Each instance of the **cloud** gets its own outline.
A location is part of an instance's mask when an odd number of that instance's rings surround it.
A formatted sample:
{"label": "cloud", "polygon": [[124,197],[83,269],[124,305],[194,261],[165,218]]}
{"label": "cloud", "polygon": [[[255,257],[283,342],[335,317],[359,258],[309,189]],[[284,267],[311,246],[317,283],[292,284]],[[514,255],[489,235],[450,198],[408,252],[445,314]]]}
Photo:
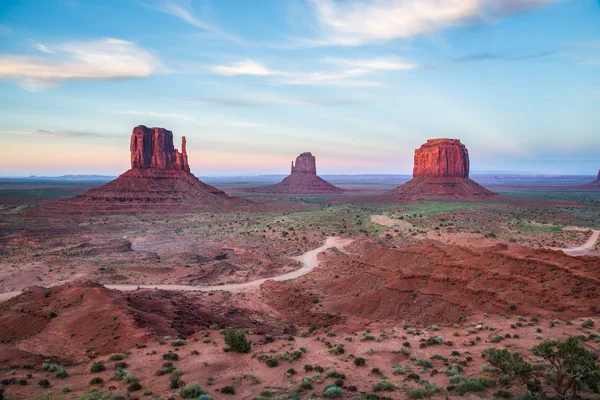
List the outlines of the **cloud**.
{"label": "cloud", "polygon": [[464,63],[484,61],[492,61],[496,60],[505,61],[517,61],[547,57],[559,53],[560,49],[553,49],[539,52],[514,54],[516,53],[501,52],[493,53],[486,52],[480,53],[475,53],[460,57],[455,59],[454,62],[459,63]]}
{"label": "cloud", "polygon": [[0,55],[0,78],[12,79],[18,81],[25,89],[34,91],[56,86],[68,80],[105,80],[146,77],[160,70],[160,63],[155,57],[132,42],[113,38],[106,38],[101,40],[82,42],[71,42],[53,46],[43,46],[48,54],[44,57],[38,57],[8,54]]}
{"label": "cloud", "polygon": [[186,114],[166,113],[162,112],[144,111],[128,110],[126,111],[117,111],[115,114],[140,116],[154,118],[164,118],[202,125],[205,124],[193,117]]}
{"label": "cloud", "polygon": [[37,49],[42,52],[49,54],[53,54],[55,52],[49,48],[45,45],[41,43],[35,43],[34,46]]}
{"label": "cloud", "polygon": [[477,20],[494,19],[535,9],[560,0],[349,0],[345,1],[329,0],[311,0],[310,2],[321,30],[320,38],[300,41],[309,46],[325,46],[330,45],[353,46],[402,38],[409,38],[456,26]]}
{"label": "cloud", "polygon": [[259,63],[252,60],[247,60],[245,61],[238,62],[228,65],[216,65],[211,67],[210,70],[214,73],[220,75],[232,76],[239,75],[248,75],[261,76],[280,75],[284,73],[271,70],[262,64]]}
{"label": "cloud", "polygon": [[225,32],[216,26],[198,18],[195,14],[190,0],[160,0],[157,4],[149,6],[150,7],[167,14],[172,15],[195,27],[210,33],[216,37],[228,40],[238,44],[243,44],[243,41],[235,36]]}
{"label": "cloud", "polygon": [[390,57],[386,58],[362,59],[345,59],[329,58],[325,60],[331,63],[340,64],[355,68],[371,70],[409,70],[419,68],[418,64],[407,62],[395,57]]}
{"label": "cloud", "polygon": [[261,63],[251,60],[247,60],[226,65],[215,65],[208,68],[209,72],[219,75],[230,76],[237,76],[242,75],[262,77],[270,77],[271,82],[277,84],[313,86],[365,87],[379,87],[384,86],[381,82],[370,80],[355,79],[377,71],[408,70],[418,68],[417,64],[406,62],[394,57],[386,58],[362,59],[343,59],[327,58],[326,62],[343,66],[345,69],[323,72],[306,72],[274,70]]}
{"label": "cloud", "polygon": [[93,132],[79,131],[48,130],[46,129],[36,129],[38,130],[33,130],[11,131],[1,130],[0,134],[10,135],[29,136],[56,137],[54,138],[70,138],[93,137],[100,137],[105,135]]}
{"label": "cloud", "polygon": [[209,105],[228,107],[253,107],[273,105],[290,105],[312,107],[328,106],[361,105],[368,104],[372,102],[363,99],[349,98],[299,98],[280,96],[268,96],[254,95],[250,97],[222,98],[189,98],[180,100]]}

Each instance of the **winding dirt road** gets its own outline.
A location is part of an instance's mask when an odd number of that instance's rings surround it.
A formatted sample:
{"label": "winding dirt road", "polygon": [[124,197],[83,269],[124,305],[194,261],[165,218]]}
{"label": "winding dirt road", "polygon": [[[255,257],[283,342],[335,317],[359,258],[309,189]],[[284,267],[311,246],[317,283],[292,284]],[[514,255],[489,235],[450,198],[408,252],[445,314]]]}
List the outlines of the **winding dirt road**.
{"label": "winding dirt road", "polygon": [[[297,278],[307,274],[319,265],[318,254],[328,249],[335,247],[342,248],[351,243],[354,239],[345,239],[338,237],[329,237],[321,247],[306,252],[301,255],[293,258],[302,263],[303,267],[282,275],[260,279],[244,283],[223,285],[205,286],[177,285],[171,284],[149,285],[121,284],[109,284],[103,285],[107,288],[122,291],[133,291],[141,288],[146,289],[156,289],[186,291],[210,291],[219,290],[233,292],[238,292],[250,288],[258,287],[267,280],[284,281]],[[5,301],[20,294],[21,290],[16,292],[0,293],[0,301]],[[50,287],[68,283],[69,282],[58,282],[45,286]]]}
{"label": "winding dirt road", "polygon": [[594,255],[598,253],[595,249],[597,243],[600,236],[600,231],[586,228],[568,227],[563,230],[569,230],[586,231],[591,230],[592,232],[591,236],[588,239],[583,245],[573,248],[558,248],[557,250],[562,250],[565,254],[574,256],[587,255]]}

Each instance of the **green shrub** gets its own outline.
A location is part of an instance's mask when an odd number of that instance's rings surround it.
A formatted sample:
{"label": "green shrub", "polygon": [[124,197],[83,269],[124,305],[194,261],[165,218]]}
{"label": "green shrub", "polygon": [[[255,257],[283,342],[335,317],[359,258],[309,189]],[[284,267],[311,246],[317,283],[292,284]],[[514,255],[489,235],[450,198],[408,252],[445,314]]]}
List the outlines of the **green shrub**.
{"label": "green shrub", "polygon": [[106,369],[103,361],[97,361],[99,362],[94,362],[91,367],[90,370],[91,373],[98,373],[104,371]]}
{"label": "green shrub", "polygon": [[230,327],[225,330],[224,335],[224,340],[226,345],[233,351],[240,353],[249,353],[251,349],[251,344],[243,332],[235,329],[235,328]]}
{"label": "green shrub", "polygon": [[344,353],[345,352],[344,345],[342,344],[336,344],[334,347],[329,350],[330,353],[334,355],[339,355]]}
{"label": "green shrub", "polygon": [[213,397],[207,394],[202,394],[197,398],[200,400],[213,400]]}
{"label": "green shrub", "polygon": [[266,357],[265,363],[268,367],[273,368],[273,367],[277,367],[279,364],[277,359],[273,357],[268,357],[267,359]]}
{"label": "green shrub", "polygon": [[67,369],[63,366],[59,366],[56,371],[56,372],[55,376],[58,378],[64,378],[68,377],[68,373]]}
{"label": "green shrub", "polygon": [[38,381],[38,385],[43,388],[47,388],[50,387],[50,381],[47,379],[42,379]]}
{"label": "green shrub", "polygon": [[428,360],[422,359],[418,359],[415,361],[415,365],[420,366],[426,368],[432,368],[433,366],[433,364]]}
{"label": "green shrub", "polygon": [[397,388],[396,387],[392,382],[386,381],[382,381],[377,383],[373,386],[373,390],[374,392],[387,391],[393,391]]}
{"label": "green shrub", "polygon": [[99,377],[95,377],[90,380],[90,385],[99,385],[103,384],[104,381],[103,378]]}
{"label": "green shrub", "polygon": [[227,385],[220,389],[220,392],[226,394],[236,394],[234,386],[230,385]]}
{"label": "green shrub", "polygon": [[179,360],[179,356],[177,353],[169,352],[162,355],[163,360],[166,360],[175,361]]}
{"label": "green shrub", "polygon": [[460,383],[456,385],[456,391],[460,394],[471,392],[479,392],[483,391],[488,388],[494,387],[496,385],[495,381],[487,377],[481,376],[477,377],[469,378],[460,382]]}
{"label": "green shrub", "polygon": [[133,382],[127,386],[127,390],[130,392],[137,391],[141,389],[143,389],[142,388],[141,384],[137,381],[135,381]]}
{"label": "green shrub", "polygon": [[342,389],[335,385],[328,385],[324,390],[322,395],[326,398],[338,398],[343,397],[343,393]]}
{"label": "green shrub", "polygon": [[354,364],[357,366],[362,366],[366,365],[366,361],[365,359],[361,357],[358,357],[354,359]]}
{"label": "green shrub", "polygon": [[408,399],[422,399],[426,397],[426,393],[424,389],[417,387],[405,387],[404,390],[407,395]]}
{"label": "green shrub", "polygon": [[204,392],[201,390],[201,386],[197,384],[189,384],[181,388],[179,392],[181,397],[186,399],[197,398]]}
{"label": "green shrub", "polygon": [[185,341],[181,339],[176,339],[172,341],[171,340],[171,345],[175,347],[180,347],[184,345],[185,345]]}
{"label": "green shrub", "polygon": [[109,355],[109,360],[112,361],[120,361],[124,359],[124,356],[122,354],[117,353]]}
{"label": "green shrub", "polygon": [[47,363],[43,363],[42,365],[42,369],[45,371],[52,372],[56,372],[58,368],[58,366],[57,364]]}

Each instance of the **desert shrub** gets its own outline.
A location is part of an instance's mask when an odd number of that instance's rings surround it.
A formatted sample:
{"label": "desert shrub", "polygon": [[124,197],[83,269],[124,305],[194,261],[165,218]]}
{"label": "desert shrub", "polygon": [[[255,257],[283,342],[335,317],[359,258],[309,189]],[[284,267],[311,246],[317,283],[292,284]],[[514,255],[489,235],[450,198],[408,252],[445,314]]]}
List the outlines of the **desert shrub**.
{"label": "desert shrub", "polygon": [[279,364],[278,360],[274,357],[269,357],[265,359],[265,363],[269,368],[277,367]]}
{"label": "desert shrub", "polygon": [[393,374],[396,375],[404,375],[408,372],[410,372],[410,367],[406,366],[398,365],[396,365],[392,367],[393,369]]}
{"label": "desert shrub", "polygon": [[386,381],[383,381],[379,382],[374,385],[372,390],[375,392],[388,391],[393,391],[397,388],[396,387],[392,382]]}
{"label": "desert shrub", "polygon": [[124,356],[122,354],[118,353],[114,353],[114,354],[109,355],[109,360],[112,361],[119,361],[123,360]]}
{"label": "desert shrub", "polygon": [[422,359],[418,359],[415,361],[415,365],[420,366],[426,368],[432,368],[433,366],[433,364],[428,360]]}
{"label": "desert shrub", "polygon": [[50,387],[50,381],[47,379],[42,379],[38,381],[38,385],[43,388],[47,388]]}
{"label": "desert shrub", "polygon": [[338,371],[333,370],[332,371],[328,371],[326,375],[326,378],[345,379],[347,379],[346,378],[345,374],[337,372]]}
{"label": "desert shrub", "polygon": [[479,377],[473,377],[462,381],[456,385],[456,391],[460,394],[471,392],[479,392],[483,391],[488,388],[494,387],[496,383],[490,378],[481,376]]}
{"label": "desert shrub", "polygon": [[42,369],[45,371],[52,372],[56,372],[58,368],[58,366],[57,364],[47,363],[43,363],[42,365]]}
{"label": "desert shrub", "polygon": [[90,372],[94,373],[98,373],[104,371],[106,369],[103,361],[99,361],[93,363],[90,369]]}
{"label": "desert shrub", "polygon": [[213,400],[213,397],[207,394],[202,394],[197,398],[200,400]]}
{"label": "desert shrub", "polygon": [[312,365],[306,364],[307,365],[303,365],[305,366],[303,367],[306,372],[309,372],[313,370],[314,369]]}
{"label": "desert shrub", "polygon": [[344,345],[342,344],[336,344],[334,347],[329,350],[330,353],[334,355],[339,355],[344,353],[345,352]]}
{"label": "desert shrub", "polygon": [[227,385],[220,389],[220,392],[226,394],[236,394],[234,386],[230,385]]}
{"label": "desert shrub", "polygon": [[171,345],[175,347],[180,347],[184,345],[185,345],[185,341],[181,339],[176,339],[172,341],[171,340]]}
{"label": "desert shrub", "polygon": [[288,378],[289,377],[298,373],[296,371],[294,368],[291,368],[289,369],[285,372],[285,374]]}
{"label": "desert shrub", "polygon": [[224,335],[224,340],[226,345],[233,351],[240,353],[249,353],[251,349],[251,344],[243,332],[235,329],[235,328],[230,327],[225,330]]}
{"label": "desert shrub", "polygon": [[434,337],[431,337],[426,339],[425,344],[428,346],[442,344],[443,342],[443,338],[438,336]]}
{"label": "desert shrub", "polygon": [[311,390],[312,388],[312,381],[310,378],[306,377],[303,377],[300,384],[300,389],[303,390]]}
{"label": "desert shrub", "polygon": [[99,385],[103,384],[104,381],[103,378],[99,377],[95,377],[90,380],[90,385]]}
{"label": "desert shrub", "polygon": [[169,352],[162,355],[163,360],[175,361],[179,360],[179,356],[177,353]]}
{"label": "desert shrub", "polygon": [[117,362],[117,364],[116,362],[114,366],[115,368],[116,369],[122,369],[127,368],[128,364],[125,362]]}
{"label": "desert shrub", "polygon": [[592,328],[594,325],[595,324],[593,320],[589,319],[582,323],[582,327],[588,329]]}
{"label": "desert shrub", "polygon": [[335,385],[328,385],[324,390],[322,395],[326,398],[338,398],[343,397],[343,393],[342,389]]}
{"label": "desert shrub", "polygon": [[196,384],[188,384],[187,386],[181,387],[179,392],[181,397],[187,399],[194,398],[198,398],[203,392],[200,385]]}
{"label": "desert shrub", "polygon": [[142,388],[141,384],[137,381],[135,381],[133,382],[127,386],[127,390],[130,392],[137,391],[137,390],[141,390]]}
{"label": "desert shrub", "polygon": [[361,357],[358,357],[354,359],[354,364],[357,366],[362,366],[366,365],[366,361],[365,359]]}
{"label": "desert shrub", "polygon": [[406,394],[409,399],[422,399],[426,397],[426,394],[424,389],[417,387],[405,387],[404,390]]}
{"label": "desert shrub", "polygon": [[68,373],[67,369],[63,366],[59,366],[56,371],[56,372],[55,376],[58,378],[64,378],[68,377]]}

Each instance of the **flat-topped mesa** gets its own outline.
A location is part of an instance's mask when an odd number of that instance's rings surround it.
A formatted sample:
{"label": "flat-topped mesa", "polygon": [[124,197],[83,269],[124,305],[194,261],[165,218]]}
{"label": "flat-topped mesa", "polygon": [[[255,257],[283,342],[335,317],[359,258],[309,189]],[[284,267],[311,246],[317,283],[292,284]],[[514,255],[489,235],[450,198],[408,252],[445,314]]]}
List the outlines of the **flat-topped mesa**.
{"label": "flat-topped mesa", "polygon": [[131,169],[139,169],[152,168],[162,170],[173,169],[177,169],[190,172],[186,149],[186,139],[182,136],[182,153],[174,148],[172,131],[157,127],[153,127],[149,128],[143,125],[139,125],[133,129],[130,145],[131,157]]}
{"label": "flat-topped mesa", "polygon": [[467,148],[457,139],[451,139],[441,138],[439,139],[430,139],[418,149],[415,150],[414,159],[413,177],[416,178],[421,176],[432,177],[450,177],[469,178],[469,157]]}
{"label": "flat-topped mesa", "polygon": [[296,159],[295,165],[292,160],[291,171],[292,174],[300,173],[304,173],[316,175],[316,158],[309,152],[304,152],[299,155]]}
{"label": "flat-topped mesa", "polygon": [[496,194],[481,186],[469,178],[469,157],[467,148],[457,139],[438,138],[429,140],[419,148],[415,150],[414,158],[413,179],[393,190],[392,193],[404,199],[418,200],[423,199],[478,199],[498,196]]}

